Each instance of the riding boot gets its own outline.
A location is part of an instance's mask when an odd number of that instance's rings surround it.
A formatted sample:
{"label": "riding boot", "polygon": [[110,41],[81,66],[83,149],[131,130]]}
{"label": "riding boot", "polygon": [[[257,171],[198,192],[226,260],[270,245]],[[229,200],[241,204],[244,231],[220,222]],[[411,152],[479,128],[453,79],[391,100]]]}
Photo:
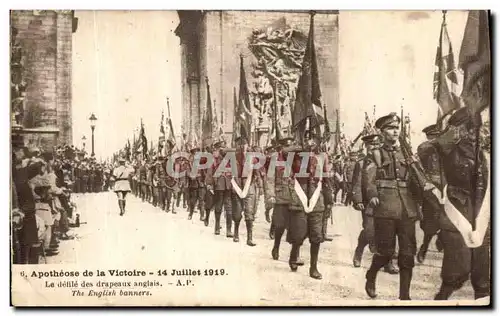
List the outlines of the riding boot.
{"label": "riding boot", "polygon": [[318,270],[317,267],[318,259],[319,255],[320,243],[311,243],[310,248],[310,254],[311,258],[310,267],[309,273],[311,278],[317,279],[319,280],[323,279],[321,274]]}
{"label": "riding boot", "polygon": [[247,245],[252,247],[257,245],[253,242],[253,221],[249,220],[246,220],[247,238]]}
{"label": "riding boot", "polygon": [[387,263],[387,257],[380,256],[376,254],[375,254],[372,259],[372,263],[369,269],[366,274],[366,279],[365,290],[367,294],[370,298],[374,298],[377,296],[376,291],[376,279],[378,271]]}
{"label": "riding boot", "polygon": [[215,215],[215,223],[214,234],[216,235],[220,235],[220,224],[221,214],[220,212],[216,212]]}
{"label": "riding boot", "polygon": [[410,288],[412,277],[412,268],[402,268],[400,271],[400,282],[399,299],[402,300],[411,300],[410,295]]}
{"label": "riding boot", "polygon": [[205,212],[204,205],[200,205],[200,221],[204,221],[205,216]]}
{"label": "riding boot", "polygon": [[123,209],[122,200],[118,200],[118,203],[120,211],[120,216],[123,216]]}
{"label": "riding boot", "polygon": [[326,241],[333,241],[333,238],[329,237],[327,232],[328,230],[328,224],[327,220],[324,220],[323,223],[323,239]]}
{"label": "riding boot", "polygon": [[189,205],[188,209],[189,211],[188,220],[191,220],[194,212],[194,206]]}
{"label": "riding boot", "polygon": [[454,289],[452,286],[448,285],[442,284],[439,291],[436,295],[434,299],[435,300],[448,300],[454,291]]}
{"label": "riding boot", "polygon": [[282,228],[276,228],[275,231],[274,245],[272,251],[272,256],[273,260],[278,260],[279,258],[279,252],[281,239],[284,232],[284,229]]}
{"label": "riding boot", "polygon": [[292,244],[292,248],[290,252],[289,262],[289,266],[292,272],[296,272],[298,268],[297,262],[300,246],[301,245],[296,244]]}
{"label": "riding boot", "polygon": [[361,266],[361,262],[364,249],[367,244],[366,238],[364,230],[362,230],[359,235],[358,239],[358,243],[354,253],[353,262],[354,267],[359,267]]}
{"label": "riding boot", "polygon": [[425,234],[423,240],[423,242],[417,254],[417,261],[420,263],[424,263],[429,246],[429,245],[433,236],[428,234]]}
{"label": "riding boot", "polygon": [[209,218],[211,210],[210,209],[206,209],[205,212],[204,225],[207,227],[209,224]]}
{"label": "riding boot", "polygon": [[275,238],[276,233],[276,229],[274,223],[271,222],[269,233],[269,237],[271,240]]}
{"label": "riding boot", "polygon": [[234,236],[233,241],[235,242],[239,242],[239,229],[240,221],[235,221],[234,230]]}
{"label": "riding boot", "polygon": [[[232,216],[228,216],[227,214],[228,214],[226,211],[226,235],[227,238],[231,238],[233,237],[233,233],[231,232],[232,228]],[[236,227],[235,229],[235,235],[236,233]],[[238,224],[239,226],[239,221]],[[236,222],[235,223],[236,225]],[[220,226],[220,223],[219,224]]]}
{"label": "riding boot", "polygon": [[299,266],[303,266],[304,265],[304,261],[300,258],[300,247],[297,251],[297,255],[296,259],[297,258],[295,262],[295,264]]}
{"label": "riding boot", "polygon": [[180,203],[181,193],[178,193],[176,197],[176,207],[179,207],[180,205]]}

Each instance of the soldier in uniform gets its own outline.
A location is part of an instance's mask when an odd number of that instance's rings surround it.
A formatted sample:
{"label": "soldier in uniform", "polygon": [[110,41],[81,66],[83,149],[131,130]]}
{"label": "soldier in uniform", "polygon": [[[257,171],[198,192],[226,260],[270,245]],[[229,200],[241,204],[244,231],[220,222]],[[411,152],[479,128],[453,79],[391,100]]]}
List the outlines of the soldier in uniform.
{"label": "soldier in uniform", "polygon": [[[177,180],[178,186],[178,190],[176,202],[176,207],[180,206],[181,197],[183,201],[183,208],[187,208],[188,195],[189,191],[188,180],[188,175],[181,177]],[[176,167],[177,165],[179,169],[179,172],[187,171],[189,164],[189,162],[185,159],[181,157],[180,157],[176,163]]]}
{"label": "soldier in uniform", "polygon": [[[220,165],[224,158],[227,149],[225,140],[220,140],[213,145],[213,154],[214,160],[212,168],[209,168],[207,175],[207,183],[209,190],[214,190],[214,201],[215,221],[214,234],[219,236],[220,232],[222,210],[224,206],[226,225],[226,238],[233,238],[232,227],[232,193],[231,174],[230,170],[221,174],[216,174],[216,172],[219,168],[223,169]],[[208,212],[205,221],[205,226],[208,226],[209,222],[209,216]],[[229,160],[226,167],[230,166]]]}
{"label": "soldier in uniform", "polygon": [[[480,122],[481,118],[470,113],[468,108],[464,107],[453,114],[448,121],[450,127],[439,137],[434,140],[438,145],[443,163],[441,167],[447,184],[447,194],[449,201],[455,209],[449,212],[458,212],[471,224],[474,229],[478,229],[476,219],[482,207],[490,207],[490,205],[482,205],[485,197],[489,179],[489,174],[486,157],[482,149],[477,153],[475,129]],[[474,292],[475,299],[489,296],[491,287],[490,272],[491,218],[488,218],[485,234],[482,244],[474,248],[469,248],[466,244],[463,236],[454,225],[446,213],[442,212],[439,219],[440,227],[440,236],[443,242],[444,252],[442,269],[441,273],[442,283],[435,300],[446,300],[470,278]]]}
{"label": "soldier in uniform", "polygon": [[[319,162],[320,158],[319,145],[313,138],[309,138],[309,143],[305,149],[311,153],[307,167],[308,177],[296,177],[300,170],[302,160],[298,154],[295,155],[292,170],[293,180],[292,184],[296,189],[290,189],[290,215],[287,240],[292,246],[289,261],[289,265],[292,271],[297,271],[298,266],[297,262],[300,248],[306,238],[309,237],[310,247],[310,265],[309,274],[311,278],[318,279],[322,279],[322,276],[317,267],[320,245],[324,241],[323,226],[323,217],[326,209],[330,209],[333,205],[331,184],[327,177],[324,176],[328,162],[324,161],[322,166]],[[311,209],[306,210],[299,194],[301,194],[300,189],[308,201],[307,203]],[[314,198],[317,198],[315,206],[310,204]],[[323,167],[323,170],[317,173],[317,168]],[[303,149],[299,149],[295,151],[303,151]]]}
{"label": "soldier in uniform", "polygon": [[245,164],[247,161],[247,152],[248,140],[246,136],[244,135],[236,138],[235,140],[238,145],[236,152],[237,170],[238,174],[234,178],[237,185],[238,185],[243,191],[247,181],[250,181],[248,193],[245,197],[240,197],[237,193],[233,191],[232,196],[232,216],[234,223],[234,233],[233,242],[239,242],[239,228],[243,213],[247,231],[247,246],[256,246],[253,240],[253,225],[257,208],[258,196],[258,182],[262,180],[260,170],[254,170],[244,173]]}
{"label": "soldier in uniform", "polygon": [[[268,171],[268,175],[274,175],[274,177],[267,178],[265,182],[265,188],[269,197],[266,201],[269,206],[265,209],[273,209],[272,218],[272,224],[274,228],[274,245],[271,253],[273,260],[278,260],[281,241],[283,235],[286,229],[287,230],[289,225],[290,189],[290,178],[284,176],[285,167],[277,166],[273,173]],[[273,154],[277,156],[276,160],[280,162],[287,161],[287,154],[286,149],[292,145],[293,138],[286,138],[284,139],[280,139],[276,146],[276,152]],[[266,211],[266,218],[269,218],[269,211]]]}
{"label": "soldier in uniform", "polygon": [[379,148],[375,149],[367,156],[366,165],[362,177],[363,181],[362,185],[366,191],[366,198],[369,206],[365,208],[366,216],[374,216],[374,224],[376,252],[373,257],[371,265],[367,272],[365,289],[367,294],[372,298],[376,298],[376,279],[378,271],[390,261],[395,252],[396,236],[399,244],[398,264],[400,269],[400,280],[399,299],[404,300],[410,300],[410,288],[416,250],[415,223],[419,216],[419,207],[413,196],[420,194],[419,187],[420,183],[416,183],[410,163],[399,143],[400,126],[401,120],[394,112],[378,119],[375,125],[382,133],[384,144]]}
{"label": "soldier in uniform", "polygon": [[[266,220],[270,223],[269,234],[269,238],[274,241],[275,235],[275,226],[272,220],[270,213],[271,209],[273,209],[274,205],[273,203],[269,203],[266,199],[265,204],[265,212]],[[271,159],[272,154],[277,151],[275,151],[275,150],[278,145],[274,138],[269,146],[265,148],[266,160],[265,170],[267,171],[269,170],[269,166]],[[273,185],[266,182],[268,181],[264,181],[264,190],[267,190],[265,185]]]}
{"label": "soldier in uniform", "polygon": [[153,162],[151,166],[152,180],[152,205],[155,207],[160,206],[161,209],[159,182],[160,182],[159,173],[157,172],[159,168],[159,165],[161,168],[161,162],[157,156],[154,156],[152,160]]}
{"label": "soldier in uniform", "polygon": [[188,219],[191,220],[196,207],[198,202],[204,201],[204,190],[205,188],[202,170],[197,170],[197,174],[192,174],[192,169],[194,166],[194,159],[201,159],[197,154],[201,149],[199,146],[195,145],[190,149],[191,155],[190,160],[188,163],[189,165],[187,173],[188,175],[188,186],[189,190],[188,197]]}
{"label": "soldier in uniform", "polygon": [[[370,251],[375,252],[375,249],[373,237],[374,230],[373,223],[373,217],[366,215],[365,208],[368,204],[369,201],[366,200],[366,194],[365,189],[362,185],[362,178],[363,170],[366,165],[366,156],[356,162],[354,169],[352,186],[353,194],[353,203],[355,209],[362,212],[362,229],[358,237],[358,243],[354,253],[353,262],[354,267],[360,267],[363,253],[366,246],[370,245]],[[378,134],[371,134],[363,137],[362,140],[366,149],[366,153],[369,154],[371,150],[379,146],[380,142],[380,138]]]}
{"label": "soldier in uniform", "polygon": [[148,203],[152,203],[153,194],[152,193],[153,178],[154,162],[149,156],[146,163],[146,200]]}
{"label": "soldier in uniform", "polygon": [[126,196],[131,189],[129,179],[130,175],[135,171],[131,166],[127,166],[126,163],[125,158],[121,157],[120,156],[119,160],[119,166],[113,170],[113,177],[115,181],[114,190],[116,194],[118,199],[118,203],[120,211],[120,216],[123,216],[125,212],[126,202]]}
{"label": "soldier in uniform", "polygon": [[354,153],[350,153],[349,157],[346,157],[346,160],[344,169],[345,177],[344,176],[345,182],[345,192],[343,201],[345,206],[349,206],[352,202],[352,198],[353,192],[352,187],[354,170],[356,162],[356,154]]}
{"label": "soldier in uniform", "polygon": [[[440,166],[440,157],[437,146],[432,141],[441,131],[435,123],[423,129],[423,133],[425,133],[428,140],[417,147],[417,154],[424,170],[428,180],[442,191],[442,174]],[[424,262],[431,240],[439,232],[439,215],[443,211],[441,207],[436,208],[425,200],[423,200],[422,209],[423,220],[420,222],[420,226],[424,233],[423,242],[417,254],[417,260],[420,264]],[[437,242],[436,240],[436,244],[440,249],[439,237]]]}
{"label": "soldier in uniform", "polygon": [[141,189],[140,193],[140,197],[143,203],[144,202],[146,201],[147,189],[147,184],[146,180],[147,172],[147,166],[145,161],[143,160],[144,161],[140,161],[139,174],[139,184]]}

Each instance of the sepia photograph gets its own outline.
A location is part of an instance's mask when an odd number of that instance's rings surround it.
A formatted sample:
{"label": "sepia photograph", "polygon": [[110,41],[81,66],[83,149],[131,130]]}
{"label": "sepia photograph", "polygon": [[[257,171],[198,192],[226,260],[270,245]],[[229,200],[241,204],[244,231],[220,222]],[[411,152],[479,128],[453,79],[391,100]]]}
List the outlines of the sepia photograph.
{"label": "sepia photograph", "polygon": [[318,10],[10,10],[10,224],[11,306],[34,306],[222,306],[474,306],[491,307],[491,176],[491,11],[485,10],[382,11]]}

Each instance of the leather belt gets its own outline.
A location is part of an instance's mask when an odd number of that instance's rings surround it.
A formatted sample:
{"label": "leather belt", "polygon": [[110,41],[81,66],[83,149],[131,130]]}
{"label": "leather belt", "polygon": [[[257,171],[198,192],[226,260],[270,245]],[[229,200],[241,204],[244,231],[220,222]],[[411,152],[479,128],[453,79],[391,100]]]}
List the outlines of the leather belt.
{"label": "leather belt", "polygon": [[378,187],[387,188],[391,188],[395,189],[399,187],[406,188],[407,186],[407,182],[403,180],[386,180],[382,179],[380,180],[376,180],[376,183]]}

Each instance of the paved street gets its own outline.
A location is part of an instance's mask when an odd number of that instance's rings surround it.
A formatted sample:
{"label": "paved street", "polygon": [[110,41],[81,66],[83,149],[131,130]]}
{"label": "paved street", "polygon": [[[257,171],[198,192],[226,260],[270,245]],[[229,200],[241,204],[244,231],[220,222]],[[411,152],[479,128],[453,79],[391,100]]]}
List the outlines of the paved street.
{"label": "paved street", "polygon": [[[74,194],[73,198],[81,214],[82,226],[71,230],[77,238],[69,241],[61,241],[60,254],[49,259],[49,263],[63,263],[111,267],[125,264],[130,267],[142,268],[152,266],[163,266],[170,269],[175,267],[199,269],[207,267],[224,268],[231,274],[241,274],[241,278],[232,278],[235,284],[229,284],[218,292],[219,296],[230,295],[233,290],[244,287],[246,292],[259,298],[263,303],[314,304],[331,304],[333,300],[344,299],[354,300],[367,299],[364,289],[364,276],[372,255],[366,249],[361,268],[353,268],[352,257],[361,224],[360,214],[351,208],[340,206],[333,207],[334,225],[329,227],[329,234],[334,237],[334,241],[321,244],[319,268],[324,280],[318,281],[308,277],[309,246],[307,241],[300,254],[307,264],[296,273],[290,272],[287,262],[290,246],[283,242],[279,261],[272,261],[270,253],[273,241],[268,238],[268,225],[265,221],[262,202],[258,212],[255,235],[256,247],[249,247],[245,244],[246,234],[244,223],[241,227],[240,244],[225,237],[225,226],[220,237],[213,234],[213,213],[210,226],[206,227],[199,220],[199,213],[188,221],[186,209],[180,209],[177,214],[165,213],[149,204],[144,203],[132,195],[127,196],[127,213],[120,218],[115,195],[111,192],[80,195]],[[425,264],[416,266],[412,286],[412,299],[432,299],[439,286],[439,277],[442,254],[436,252],[433,240]],[[379,299],[397,299],[399,277],[380,272],[378,280]],[[462,289],[453,295],[454,300],[474,297],[469,281]],[[419,245],[422,237],[418,228]]]}

